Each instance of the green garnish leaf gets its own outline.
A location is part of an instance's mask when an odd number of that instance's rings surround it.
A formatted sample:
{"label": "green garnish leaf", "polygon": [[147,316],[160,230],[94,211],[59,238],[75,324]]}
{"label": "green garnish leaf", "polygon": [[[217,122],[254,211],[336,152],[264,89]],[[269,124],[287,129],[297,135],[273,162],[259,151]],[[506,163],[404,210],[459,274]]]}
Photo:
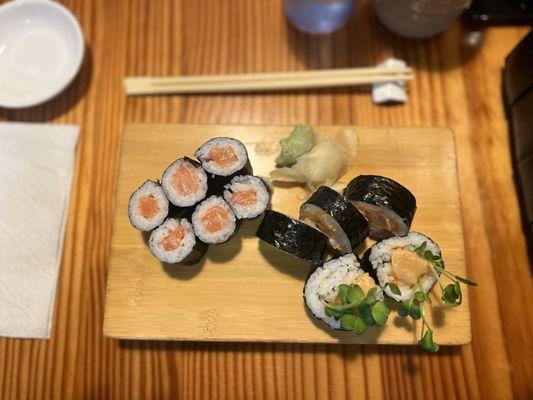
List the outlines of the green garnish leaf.
{"label": "green garnish leaf", "polygon": [[391,282],[388,283],[384,286],[387,287],[388,287],[393,294],[398,296],[401,295],[401,292],[398,286],[395,284]]}
{"label": "green garnish leaf", "polygon": [[367,326],[371,326],[375,325],[375,322],[373,318],[372,313],[371,305],[366,303],[363,303],[359,305],[358,310],[359,315]]}
{"label": "green garnish leaf", "polygon": [[467,285],[472,286],[477,286],[477,283],[473,282],[461,277],[456,275],[455,278],[459,281]]}
{"label": "green garnish leaf", "polygon": [[425,250],[426,250],[427,244],[427,243],[425,240],[420,246],[414,249],[414,252],[420,255],[423,255]]}
{"label": "green garnish leaf", "polygon": [[356,318],[353,330],[357,335],[360,335],[366,331],[367,327],[364,322],[360,317],[356,316]]}
{"label": "green garnish leaf", "polygon": [[342,317],[345,313],[345,311],[341,310],[336,310],[329,307],[325,307],[325,313],[326,315],[334,318],[337,320]]}
{"label": "green garnish leaf", "polygon": [[445,302],[446,305],[450,307],[454,307],[460,305],[461,303],[461,295],[460,288],[459,286],[459,290],[456,285],[457,281],[456,283],[452,283],[447,285],[444,289],[442,293],[442,298]]}
{"label": "green garnish leaf", "polygon": [[418,302],[414,302],[411,307],[409,311],[409,315],[415,320],[416,320],[420,319],[421,315],[421,312],[419,304],[415,304]]}
{"label": "green garnish leaf", "polygon": [[414,295],[414,299],[419,302],[423,302],[424,301],[429,300],[429,297],[421,291],[416,291]]}
{"label": "green garnish leaf", "polygon": [[387,306],[384,302],[380,301],[377,301],[371,308],[371,312],[373,319],[378,326],[383,326],[386,322],[391,311],[390,307]]}
{"label": "green garnish leaf", "polygon": [[341,326],[344,330],[354,330],[354,328],[356,321],[356,316],[353,314],[345,314],[340,318],[340,322]]}
{"label": "green garnish leaf", "polygon": [[402,303],[398,306],[397,310],[398,314],[402,317],[407,317],[409,314],[411,306],[411,303],[409,302],[405,302],[407,303]]}
{"label": "green garnish leaf", "polygon": [[428,329],[423,336],[421,340],[418,342],[425,351],[432,352],[436,352],[439,350],[439,346],[433,341],[433,335],[432,331]]}
{"label": "green garnish leaf", "polygon": [[350,303],[359,304],[365,299],[365,296],[363,291],[359,285],[355,285],[350,287],[349,291],[347,293],[347,298]]}
{"label": "green garnish leaf", "polygon": [[351,286],[345,284],[341,284],[338,289],[337,301],[339,301],[339,300],[343,303],[349,303],[348,297],[347,295],[351,288]]}
{"label": "green garnish leaf", "polygon": [[432,252],[428,250],[427,249],[424,253],[424,258],[429,261],[432,262],[438,259],[439,258],[438,256],[434,256]]}
{"label": "green garnish leaf", "polygon": [[376,303],[377,299],[376,298],[377,289],[376,287],[372,287],[367,293],[366,298],[361,302],[364,304],[372,305]]}

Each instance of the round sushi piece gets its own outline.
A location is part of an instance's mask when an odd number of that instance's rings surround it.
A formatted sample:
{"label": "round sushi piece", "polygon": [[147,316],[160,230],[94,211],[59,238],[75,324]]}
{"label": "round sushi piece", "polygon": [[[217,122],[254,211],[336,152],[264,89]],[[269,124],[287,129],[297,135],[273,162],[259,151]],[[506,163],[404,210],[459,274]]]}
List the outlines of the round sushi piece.
{"label": "round sushi piece", "polygon": [[161,181],[162,188],[169,201],[174,205],[180,207],[185,207],[192,206],[205,198],[208,188],[208,181],[206,173],[198,162],[187,157],[183,157],[173,162],[164,172]]}
{"label": "round sushi piece", "polygon": [[326,235],[329,239],[330,246],[341,254],[351,253],[357,246],[363,242],[368,235],[369,231],[369,226],[367,221],[354,205],[342,195],[330,188],[325,186],[320,186],[314,193],[300,208],[300,220],[318,229]]}
{"label": "round sushi piece", "polygon": [[366,295],[371,288],[376,288],[376,300],[383,300],[383,292],[381,288],[377,286],[373,278],[361,268],[356,256],[352,254],[348,254],[332,260],[331,260],[316,268],[311,274],[307,280],[304,287],[304,297],[306,305],[313,315],[317,318],[323,321],[332,328],[337,329],[341,328],[340,322],[333,317],[326,315],[324,301],[329,302],[333,302],[337,297],[340,284],[353,285],[358,285]]}
{"label": "round sushi piece", "polygon": [[155,257],[162,262],[170,264],[180,263],[189,264],[194,264],[200,261],[207,250],[207,245],[198,241],[195,236],[193,228],[190,222],[186,218],[181,219],[169,218],[161,225],[152,231],[148,243],[150,250]]}
{"label": "round sushi piece", "polygon": [[[438,279],[439,274],[424,257],[417,254],[414,250],[423,246],[425,251],[429,251],[435,256],[441,257],[441,252],[439,246],[425,235],[415,232],[411,232],[407,235],[402,237],[394,237],[383,240],[375,244],[366,251],[362,261],[363,268],[368,272],[375,275],[379,284],[388,296],[399,302],[404,302],[409,300],[416,285],[420,283],[423,292],[427,294]],[[394,294],[386,284],[393,283],[400,289],[400,295]]]}
{"label": "round sushi piece", "polygon": [[228,137],[216,137],[204,143],[195,153],[195,157],[201,162],[202,166],[208,173],[225,177],[230,176],[238,172],[245,171],[245,174],[251,174],[249,166],[248,156],[246,148],[243,143],[236,139]]}
{"label": "round sushi piece", "polygon": [[128,214],[131,224],[137,229],[144,231],[150,231],[162,223],[169,213],[169,203],[160,185],[156,182],[152,180],[146,180],[139,188],[134,191],[129,200],[128,207]]}
{"label": "round sushi piece", "polygon": [[261,223],[256,233],[257,237],[273,246],[294,256],[317,263],[321,260],[323,254],[327,246],[328,240],[326,236],[316,229],[302,222],[275,211],[267,210]]}
{"label": "round sushi piece", "polygon": [[231,207],[238,219],[249,219],[254,218],[262,214],[268,206],[270,200],[270,196],[266,186],[260,178],[250,175],[237,176],[232,179],[230,183],[226,185],[226,189],[223,194],[225,200]]}
{"label": "round sushi piece", "polygon": [[211,196],[197,206],[192,216],[192,222],[196,236],[205,243],[214,244],[222,243],[228,240],[234,233],[236,229],[236,218],[234,213],[228,203],[222,198],[218,196]]}
{"label": "round sushi piece", "polygon": [[394,236],[402,236],[408,234],[416,209],[416,200],[413,194],[405,187],[391,179],[382,176],[370,175],[362,175],[353,179],[347,186],[344,192],[345,197],[352,201],[361,213],[365,216],[369,223],[370,229],[370,237],[378,240]]}

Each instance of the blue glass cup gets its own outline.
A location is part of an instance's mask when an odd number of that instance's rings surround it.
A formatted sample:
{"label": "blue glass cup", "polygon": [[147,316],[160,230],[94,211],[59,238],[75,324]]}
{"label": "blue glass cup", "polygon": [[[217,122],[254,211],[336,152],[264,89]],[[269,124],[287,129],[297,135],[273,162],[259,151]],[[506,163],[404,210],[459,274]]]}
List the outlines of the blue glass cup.
{"label": "blue glass cup", "polygon": [[354,8],[354,0],[284,0],[284,10],[287,18],[296,28],[307,33],[320,34],[329,33],[338,29],[344,25],[351,16]]}

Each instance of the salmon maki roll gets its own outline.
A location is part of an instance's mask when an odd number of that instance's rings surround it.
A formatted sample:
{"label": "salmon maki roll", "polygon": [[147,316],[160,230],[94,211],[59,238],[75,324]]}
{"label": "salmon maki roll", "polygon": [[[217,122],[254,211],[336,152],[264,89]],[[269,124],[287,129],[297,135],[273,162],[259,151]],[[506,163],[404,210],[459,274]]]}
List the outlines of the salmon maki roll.
{"label": "salmon maki roll", "polygon": [[169,212],[169,203],[160,185],[156,182],[152,180],[146,180],[139,188],[135,190],[129,200],[128,207],[128,214],[131,224],[137,229],[144,231],[149,231],[155,228],[161,224],[167,216]]}
{"label": "salmon maki roll", "polygon": [[194,264],[200,261],[207,250],[207,245],[201,242],[196,239],[192,225],[186,218],[181,219],[168,218],[165,222],[151,233],[148,244],[151,252],[156,258],[162,262],[170,264],[182,263],[185,264]]}
{"label": "salmon maki roll", "polygon": [[161,181],[161,185],[165,194],[170,202],[177,207],[187,207],[192,206],[205,198],[208,190],[208,181],[206,173],[198,162],[187,157],[183,157],[173,162],[164,172]]}
{"label": "salmon maki roll", "polygon": [[242,171],[247,173],[251,173],[249,163],[247,151],[243,143],[236,139],[228,137],[216,137],[206,142],[195,152],[195,156],[201,163],[203,168],[209,173],[214,175],[227,177]]}
{"label": "salmon maki roll", "polygon": [[203,242],[211,244],[216,244],[226,242],[236,232],[236,218],[234,213],[229,205],[222,197],[216,196],[211,196],[198,205],[192,216],[192,222],[196,236]]}
{"label": "salmon maki roll", "polygon": [[250,175],[237,176],[232,179],[230,183],[226,185],[226,189],[223,194],[225,200],[230,206],[238,219],[250,219],[255,218],[263,213],[269,204],[270,196],[266,186],[260,178]]}

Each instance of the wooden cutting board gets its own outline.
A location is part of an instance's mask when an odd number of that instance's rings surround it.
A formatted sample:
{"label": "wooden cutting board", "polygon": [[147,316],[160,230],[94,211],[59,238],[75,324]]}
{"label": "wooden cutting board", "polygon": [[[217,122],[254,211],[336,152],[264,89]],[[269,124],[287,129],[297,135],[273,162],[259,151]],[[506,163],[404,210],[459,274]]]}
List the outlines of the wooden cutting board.
{"label": "wooden cutting board", "polygon": [[[278,141],[289,134],[292,128],[288,126],[231,126],[134,124],[125,128],[120,162],[105,311],[104,335],[116,338],[223,341],[408,344],[416,344],[419,324],[391,314],[385,328],[369,328],[362,337],[349,332],[330,330],[307,313],[301,293],[311,266],[273,248],[253,237],[260,220],[243,223],[238,234],[228,243],[210,247],[207,255],[199,265],[165,267],[150,254],[141,234],[130,225],[127,213],[127,203],[131,193],[147,178],[158,179],[167,165],[182,155],[191,156],[204,141],[215,136],[232,136],[245,143],[256,175],[267,176],[274,167],[274,159],[279,150]],[[358,141],[357,154],[352,157],[350,168],[339,182],[345,184],[358,174],[380,174],[399,181],[410,189],[417,198],[418,208],[412,228],[429,236],[440,244],[447,269],[466,277],[454,138],[450,130],[442,128],[380,128],[323,126],[316,127],[317,137],[332,136],[348,128]],[[446,309],[439,299],[441,293],[436,286],[432,292],[433,306],[429,317],[437,343],[445,345],[468,344],[471,339],[468,291],[464,290],[463,306]],[[302,187],[284,185],[273,188],[272,208],[296,217],[300,205],[307,196]]]}

